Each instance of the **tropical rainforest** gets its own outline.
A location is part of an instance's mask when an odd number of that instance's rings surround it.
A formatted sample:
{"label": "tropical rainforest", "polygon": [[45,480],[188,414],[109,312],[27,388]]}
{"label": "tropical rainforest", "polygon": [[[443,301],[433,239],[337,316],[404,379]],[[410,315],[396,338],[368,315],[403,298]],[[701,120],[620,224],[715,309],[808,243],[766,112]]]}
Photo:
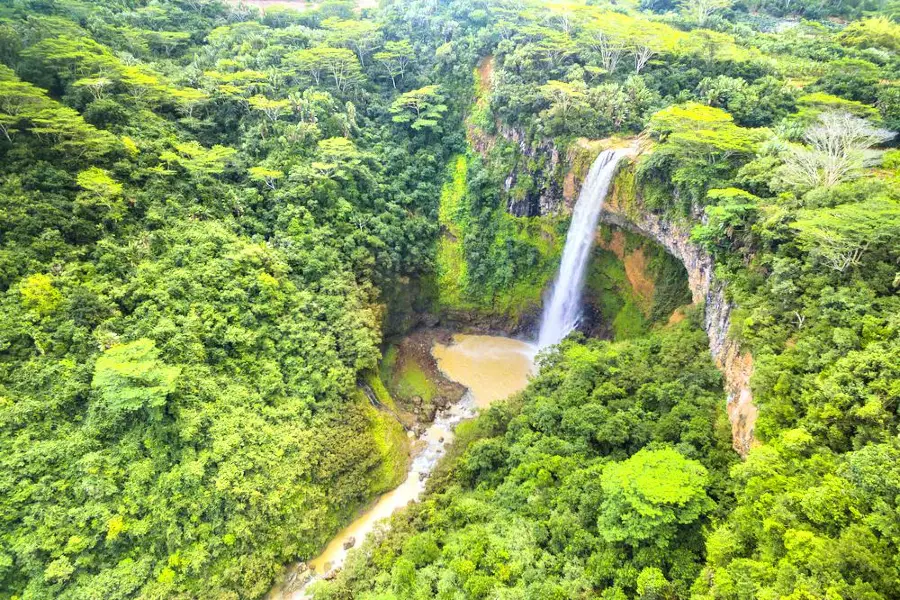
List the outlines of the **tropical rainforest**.
{"label": "tropical rainforest", "polygon": [[[619,168],[615,191],[631,208],[689,229],[691,243],[711,257],[732,309],[728,336],[753,358],[752,393],[758,412],[751,447],[734,450],[723,377],[710,354],[702,304],[664,280],[643,314],[621,289],[624,273],[614,254],[599,252],[587,282],[605,326],[600,337],[577,333],[539,356],[540,369],[526,389],[465,423],[423,497],[366,540],[334,578],[312,587],[316,600],[523,599],[874,600],[900,598],[900,155],[900,5],[891,0],[385,0],[375,7],[342,0],[290,6],[210,0],[0,0],[0,598],[11,600],[161,598],[262,599],[289,562],[312,558],[356,511],[405,477],[407,436],[393,416],[369,403],[358,382],[377,384],[385,339],[408,332],[425,314],[526,332],[559,263],[573,191],[600,150],[623,144],[641,148]],[[681,268],[663,253],[650,266],[661,282]]]}

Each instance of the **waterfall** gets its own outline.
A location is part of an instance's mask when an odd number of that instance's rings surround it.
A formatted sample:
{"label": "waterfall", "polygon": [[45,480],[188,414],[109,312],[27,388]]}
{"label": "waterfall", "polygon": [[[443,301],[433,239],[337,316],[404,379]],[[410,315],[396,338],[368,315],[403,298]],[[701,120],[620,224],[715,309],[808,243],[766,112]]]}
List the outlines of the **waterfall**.
{"label": "waterfall", "polygon": [[581,315],[581,298],[587,265],[590,257],[599,216],[619,160],[625,155],[625,151],[607,150],[599,155],[592,165],[581,190],[573,212],[557,277],[552,288],[549,302],[545,304],[537,347],[542,348],[559,343],[576,327]]}

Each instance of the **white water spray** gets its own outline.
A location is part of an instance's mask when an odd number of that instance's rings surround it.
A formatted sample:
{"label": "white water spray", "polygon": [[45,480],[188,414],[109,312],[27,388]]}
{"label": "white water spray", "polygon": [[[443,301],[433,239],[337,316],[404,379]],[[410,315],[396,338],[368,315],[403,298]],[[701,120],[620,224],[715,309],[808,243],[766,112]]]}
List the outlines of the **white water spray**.
{"label": "white water spray", "polygon": [[537,346],[542,349],[560,342],[576,327],[581,316],[581,298],[585,275],[593,244],[597,223],[617,165],[626,152],[619,150],[606,150],[599,155],[592,165],[580,193],[574,209],[557,278],[553,286],[549,302],[545,306]]}

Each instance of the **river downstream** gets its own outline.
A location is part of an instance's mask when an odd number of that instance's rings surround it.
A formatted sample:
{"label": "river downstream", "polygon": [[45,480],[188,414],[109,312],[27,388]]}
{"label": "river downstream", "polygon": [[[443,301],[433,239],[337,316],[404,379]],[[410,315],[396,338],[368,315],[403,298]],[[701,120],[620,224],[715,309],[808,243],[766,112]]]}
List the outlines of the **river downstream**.
{"label": "river downstream", "polygon": [[308,597],[306,591],[311,583],[341,567],[350,549],[359,545],[379,523],[420,496],[425,488],[426,480],[452,440],[455,426],[463,420],[474,417],[477,411],[524,388],[534,368],[535,347],[523,341],[497,336],[455,334],[449,344],[434,343],[432,354],[441,372],[448,378],[465,386],[468,390],[461,400],[443,411],[438,412],[433,422],[417,440],[414,457],[405,481],[395,489],[381,496],[372,506],[336,535],[320,555],[307,563],[301,563],[289,569],[284,581],[269,592],[268,600],[300,600]]}

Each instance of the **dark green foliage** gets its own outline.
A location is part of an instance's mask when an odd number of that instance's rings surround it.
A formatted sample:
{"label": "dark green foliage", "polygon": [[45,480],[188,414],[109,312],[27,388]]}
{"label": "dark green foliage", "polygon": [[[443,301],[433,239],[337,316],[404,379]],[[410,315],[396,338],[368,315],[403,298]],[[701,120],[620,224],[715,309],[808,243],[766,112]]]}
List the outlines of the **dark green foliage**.
{"label": "dark green foliage", "polygon": [[705,336],[689,321],[640,339],[614,344],[593,341],[586,345],[572,342],[546,357],[541,373],[521,396],[491,409],[475,426],[483,432],[456,462],[454,474],[421,505],[393,520],[393,528],[316,597],[337,598],[356,592],[388,592],[397,598],[449,597],[453,590],[465,590],[466,597],[483,597],[488,591],[565,598],[603,590],[633,597],[637,589],[665,588],[684,596],[697,575],[703,552],[703,526],[713,514],[725,514],[731,504],[725,488],[728,468],[736,459],[719,409],[721,380],[708,359]]}
{"label": "dark green foliage", "polygon": [[[517,315],[536,308],[565,233],[564,218],[544,214],[560,200],[573,155],[596,155],[598,137],[647,132],[633,199],[666,220],[681,220],[712,255],[733,306],[730,335],[752,354],[759,445],[742,464],[730,449],[722,388],[694,309],[683,324],[646,329],[686,301],[681,268],[659,255],[648,262],[657,285],[650,314],[613,297],[621,342],[568,341],[547,356],[528,390],[463,427],[451,461],[437,470],[425,501],[404,513],[319,594],[327,598],[809,598],[884,599],[899,597],[898,367],[900,355],[897,159],[882,128],[900,124],[897,25],[887,17],[850,23],[778,21],[777,16],[852,17],[874,10],[896,19],[896,6],[864,2],[739,2],[700,21],[689,3],[643,2],[644,9],[682,13],[651,18],[622,5],[517,4],[504,1],[392,2],[358,12],[350,1],[326,2],[302,12],[200,0],[103,2],[16,0],[0,10],[0,597],[31,599],[133,598],[259,598],[287,562],[313,556],[353,512],[403,475],[403,443],[354,387],[377,366],[382,327],[400,328],[434,296],[451,308]],[[608,287],[622,281],[622,265],[608,257],[599,266]],[[815,127],[838,124],[838,136]]]}
{"label": "dark green foliage", "polygon": [[[459,99],[430,107],[426,128],[394,124],[389,110],[399,93],[432,85],[436,42],[430,37],[407,62],[397,92],[354,38],[337,50],[322,42],[328,15],[349,18],[368,31],[349,6],[330,5],[296,18],[268,14],[264,23],[231,3],[166,1],[159,3],[9,3],[0,10],[0,296],[0,523],[0,598],[249,598],[264,595],[284,563],[313,556],[359,506],[394,484],[405,466],[404,443],[354,389],[359,374],[377,365],[383,313],[382,301],[404,277],[425,277],[432,271],[440,174],[459,134],[428,136],[424,130],[459,129]],[[395,44],[408,44],[402,22],[367,21]],[[343,73],[323,72],[317,86],[311,71],[333,68],[339,59],[349,63]],[[301,64],[290,58],[304,51],[314,58]]]}

